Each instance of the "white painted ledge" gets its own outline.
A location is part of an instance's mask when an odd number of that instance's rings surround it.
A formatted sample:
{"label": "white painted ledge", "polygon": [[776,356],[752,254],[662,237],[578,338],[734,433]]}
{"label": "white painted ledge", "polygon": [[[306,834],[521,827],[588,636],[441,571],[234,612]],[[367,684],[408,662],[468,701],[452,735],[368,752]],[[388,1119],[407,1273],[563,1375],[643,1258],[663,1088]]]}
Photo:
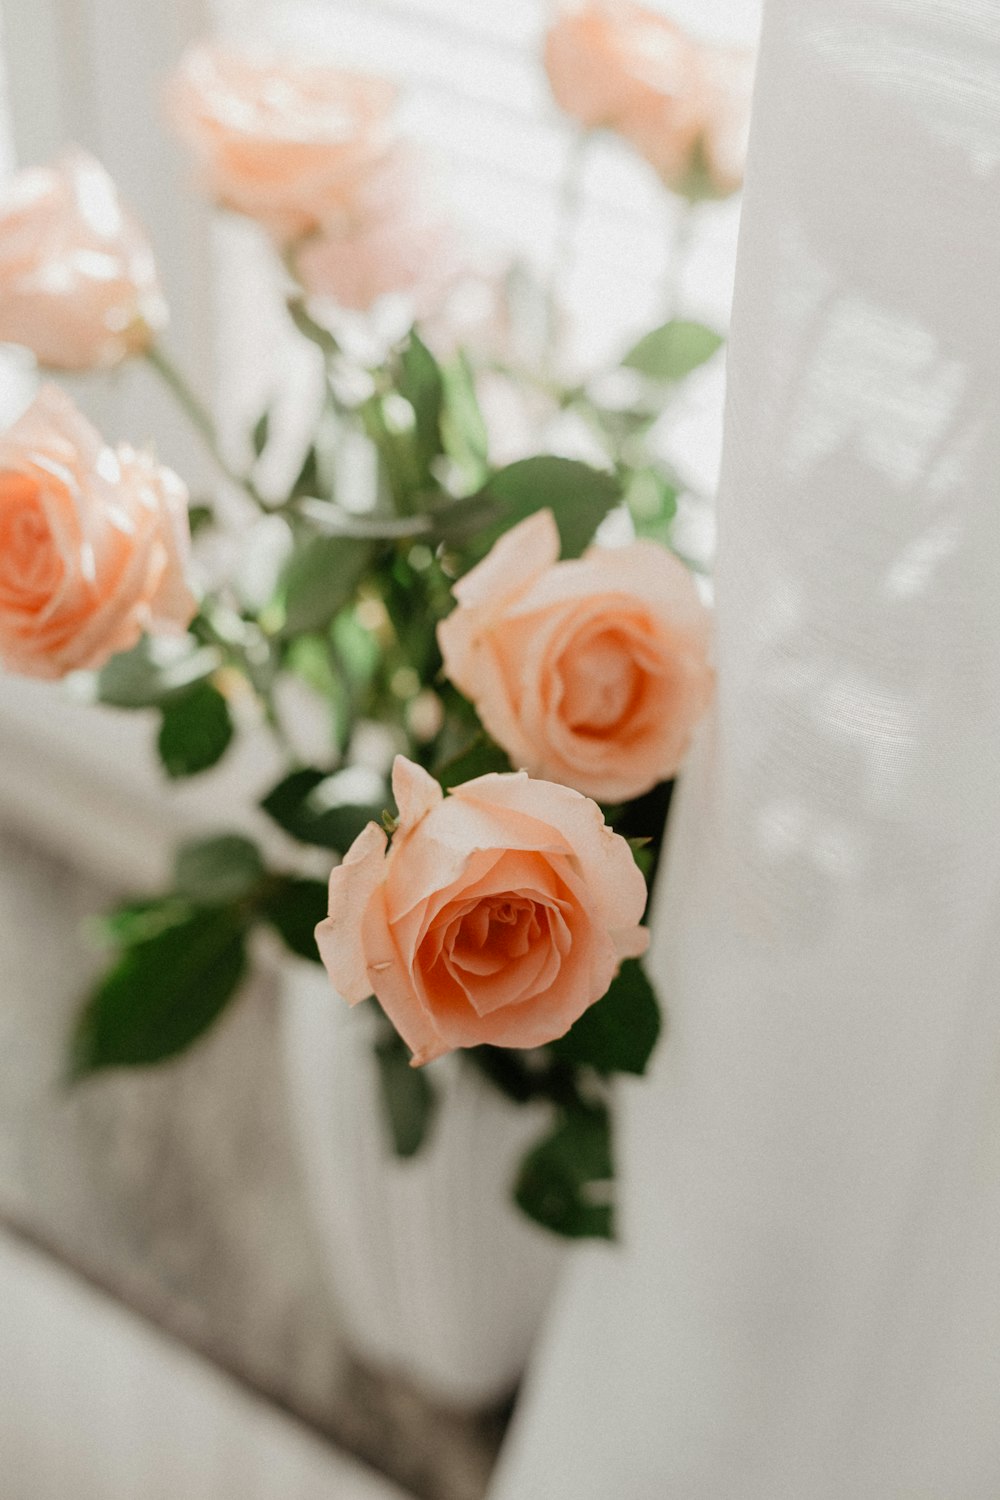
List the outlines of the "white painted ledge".
{"label": "white painted ledge", "polygon": [[404,1492],[329,1448],[289,1418],[263,1404],[193,1354],[18,1242],[0,1233],[0,1462],[4,1500],[194,1500],[403,1500]]}
{"label": "white painted ledge", "polygon": [[280,757],[264,735],[240,735],[218,769],[175,785],[166,780],[153,754],[157,714],[108,709],[78,702],[61,686],[6,676],[0,679],[0,819],[115,887],[138,890],[154,886],[166,876],[176,842],[187,834],[237,828],[253,832],[273,846],[285,843],[254,805],[283,769]]}

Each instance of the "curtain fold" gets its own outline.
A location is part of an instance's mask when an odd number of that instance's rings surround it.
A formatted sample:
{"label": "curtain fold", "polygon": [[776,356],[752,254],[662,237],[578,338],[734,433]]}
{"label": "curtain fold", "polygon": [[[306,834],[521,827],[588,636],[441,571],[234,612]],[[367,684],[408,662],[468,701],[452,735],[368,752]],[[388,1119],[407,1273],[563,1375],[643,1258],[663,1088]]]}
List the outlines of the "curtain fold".
{"label": "curtain fold", "polygon": [[651,1079],[627,1092],[622,1147],[626,1194],[622,1247],[584,1252],[567,1286],[508,1441],[491,1500],[997,1500],[1000,1490],[1000,309],[1000,11],[993,0],[771,0],[766,8],[732,332],[717,576],[719,692],[715,717],[692,762],[675,810],[668,867],[656,901],[653,965],[670,1019]]}

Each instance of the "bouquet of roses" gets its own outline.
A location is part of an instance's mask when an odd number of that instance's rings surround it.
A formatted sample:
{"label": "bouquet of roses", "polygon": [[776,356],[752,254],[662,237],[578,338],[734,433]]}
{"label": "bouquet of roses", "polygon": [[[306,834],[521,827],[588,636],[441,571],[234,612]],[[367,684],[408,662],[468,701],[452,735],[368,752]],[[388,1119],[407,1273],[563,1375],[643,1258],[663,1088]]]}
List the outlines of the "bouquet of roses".
{"label": "bouquet of roses", "polygon": [[[709,615],[690,570],[672,549],[672,521],[687,484],[657,450],[655,429],[666,396],[722,342],[702,324],[671,317],[623,354],[628,402],[603,400],[598,379],[560,381],[552,346],[554,298],[542,296],[545,336],[514,361],[510,336],[457,344],[446,335],[449,301],[468,279],[429,204],[419,156],[393,127],[395,90],[382,79],[200,46],[188,54],[170,88],[170,111],[216,204],[255,219],[280,252],[290,316],[319,371],[317,409],[308,444],[278,492],[262,478],[279,437],[270,409],[258,416],[241,466],[222,458],[212,421],[160,344],[167,314],[151,249],[100,165],[80,151],[14,178],[0,206],[0,339],[25,346],[51,371],[96,371],[144,356],[167,382],[218,459],[223,485],[245,505],[238,541],[266,554],[265,584],[225,558],[234,534],[148,451],[109,446],[51,383],[0,441],[0,659],[8,670],[48,679],[87,672],[100,702],[159,714],[159,757],[169,778],[197,775],[220,761],[237,731],[274,733],[286,769],[260,803],[285,842],[217,831],[180,849],[170,890],[117,908],[102,923],[115,958],[83,1008],[71,1049],[74,1075],[161,1062],[196,1042],[240,989],[254,929],[270,927],[296,955],[322,961],[341,1001],[378,1005],[384,1023],[377,1048],[390,1135],[401,1155],[416,1152],[434,1123],[434,1059],[456,1050],[510,1099],[549,1101],[550,1126],[525,1159],[513,1191],[527,1214],[563,1235],[609,1235],[613,1229],[612,1078],[644,1071],[661,1028],[660,1009],[640,961],[649,937],[641,923],[676,773],[712,695]],[[617,3],[563,8],[546,39],[545,63],[557,102],[591,133],[614,129],[688,202],[736,188],[747,59],[694,44],[663,18]],[[552,416],[574,415],[605,454],[600,464],[538,451],[497,466],[480,395],[490,379],[527,392]],[[307,759],[296,719],[321,704],[324,746]],[[496,291],[493,327],[515,323],[511,278]],[[339,854],[327,886],[315,866]]]}

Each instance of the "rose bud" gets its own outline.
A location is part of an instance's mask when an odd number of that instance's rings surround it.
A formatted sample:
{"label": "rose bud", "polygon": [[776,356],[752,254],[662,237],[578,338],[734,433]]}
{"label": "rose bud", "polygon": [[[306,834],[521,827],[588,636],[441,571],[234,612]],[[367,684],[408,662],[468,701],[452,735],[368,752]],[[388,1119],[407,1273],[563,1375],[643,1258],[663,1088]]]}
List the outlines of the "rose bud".
{"label": "rose bud", "polygon": [[453,586],[457,607],[437,628],[446,676],[475,704],[484,727],[516,764],[535,775],[562,782],[606,803],[635,798],[676,772],[713,694],[714,674],[709,662],[710,616],[687,569],[666,548],[648,540],[610,549],[594,545],[581,559],[559,562],[559,535],[550,510],[540,510],[502,536],[482,562]]}
{"label": "rose bud", "polygon": [[259,221],[282,246],[318,230],[325,221],[340,214],[352,214],[365,197],[373,170],[389,145],[389,118],[395,99],[395,88],[386,80],[290,59],[256,58],[203,43],[188,51],[170,85],[169,110],[177,131],[194,153],[205,188],[218,204]]}
{"label": "rose bud", "polygon": [[31,350],[41,364],[54,369],[77,371],[109,367],[144,351],[168,319],[152,251],[141,229],[123,208],[113,181],[99,163],[81,150],[72,150],[51,166],[28,168],[12,177],[0,197],[0,341],[20,344]]}
{"label": "rose bud", "polygon": [[617,133],[648,161],[668,188],[692,199],[727,195],[740,185],[752,70],[751,53],[699,44],[665,16],[625,0],[565,0],[546,38],[544,60],[553,95],[561,108],[589,128],[607,128]]}
{"label": "rose bud", "polygon": [[640,926],[647,890],[626,841],[606,826],[597,805],[567,788],[529,779],[525,773],[483,776],[452,789],[446,798],[436,780],[407,759],[397,757],[392,781],[400,818],[389,851],[385,831],[371,822],[330,875],[329,916],[316,928],[319,951],[336,991],[351,1005],[374,994],[420,1065],[456,1048],[488,1044],[518,1048],[539,1047],[564,1034],[590,1005],[605,995],[624,958],[640,956],[648,945],[648,932]]}
{"label": "rose bud", "polygon": [[133,647],[143,632],[179,632],[189,623],[197,607],[184,579],[188,551],[187,492],[176,474],[128,447],[109,448],[59,389],[46,385],[26,413],[0,439],[0,664],[10,671],[38,678],[58,678],[73,670],[98,668],[113,654]]}

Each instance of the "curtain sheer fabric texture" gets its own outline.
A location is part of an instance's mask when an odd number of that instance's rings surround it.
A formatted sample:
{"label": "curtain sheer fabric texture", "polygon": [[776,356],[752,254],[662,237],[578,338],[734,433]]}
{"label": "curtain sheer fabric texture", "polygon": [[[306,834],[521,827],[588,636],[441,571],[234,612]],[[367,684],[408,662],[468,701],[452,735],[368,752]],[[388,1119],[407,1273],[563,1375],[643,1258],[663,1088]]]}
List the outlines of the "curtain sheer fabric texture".
{"label": "curtain sheer fabric texture", "polygon": [[714,722],[697,750],[676,809],[667,876],[658,893],[653,964],[670,1019],[652,1079],[628,1092],[622,1151],[628,1186],[621,1249],[584,1251],[565,1289],[504,1454],[490,1500],[993,1500],[1000,1494],[1000,238],[1000,9],[995,0],[770,0],[765,19],[732,335],[717,577],[719,694]]}

